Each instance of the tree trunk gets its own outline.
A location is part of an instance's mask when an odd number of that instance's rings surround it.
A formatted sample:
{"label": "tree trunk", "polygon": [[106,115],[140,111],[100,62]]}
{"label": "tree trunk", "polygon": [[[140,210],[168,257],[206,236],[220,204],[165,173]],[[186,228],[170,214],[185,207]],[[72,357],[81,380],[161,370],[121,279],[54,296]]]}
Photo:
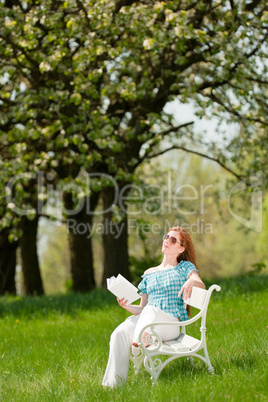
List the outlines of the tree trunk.
{"label": "tree trunk", "polygon": [[[108,211],[104,214],[103,223],[104,227],[103,234],[104,260],[104,269],[102,281],[102,285],[106,287],[106,278],[118,275],[119,273],[129,280],[131,279],[129,268],[128,241],[128,226],[127,215],[120,211],[123,215],[122,219],[118,222],[115,221],[113,214],[112,206],[115,199],[114,194],[114,188],[108,187],[102,191],[103,207],[104,211]],[[126,191],[124,191],[124,196],[126,196]],[[124,208],[126,208],[126,204],[124,202]]]}
{"label": "tree trunk", "polygon": [[16,295],[15,275],[16,269],[16,253],[18,245],[18,242],[9,243],[8,238],[8,231],[4,231],[0,233],[0,296],[6,293]]}
{"label": "tree trunk", "polygon": [[44,294],[44,291],[40,272],[38,255],[37,250],[37,242],[38,220],[38,216],[32,220],[30,220],[25,217],[23,217],[21,221],[22,235],[20,239],[21,254],[22,262],[22,269],[24,280],[24,286],[26,295],[33,295],[35,294],[40,295]]}
{"label": "tree trunk", "polygon": [[[71,272],[73,284],[72,289],[76,292],[86,292],[96,287],[95,286],[92,244],[91,236],[93,213],[97,205],[99,197],[99,193],[92,193],[91,197],[86,197],[84,200],[83,206],[79,212],[74,215],[69,215],[67,221],[68,239],[70,251],[71,265]],[[64,200],[65,208],[72,210],[73,205],[72,196],[70,193],[64,193]]]}

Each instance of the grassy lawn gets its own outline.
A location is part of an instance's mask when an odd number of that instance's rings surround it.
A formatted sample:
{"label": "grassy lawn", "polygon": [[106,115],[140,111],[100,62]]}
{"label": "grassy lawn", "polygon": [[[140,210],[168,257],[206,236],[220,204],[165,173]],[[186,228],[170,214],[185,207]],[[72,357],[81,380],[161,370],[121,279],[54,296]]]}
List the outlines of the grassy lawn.
{"label": "grassy lawn", "polygon": [[126,311],[118,307],[114,297],[108,291],[97,290],[86,295],[73,295],[15,298],[4,297],[0,299],[0,401],[237,401],[263,401],[268,399],[267,353],[268,325],[268,275],[252,276],[247,275],[238,278],[216,281],[223,288],[220,293],[214,292],[209,308],[207,321],[208,337],[208,348],[211,361],[215,368],[215,375],[210,375],[202,362],[195,359],[196,366],[194,369],[185,358],[177,359],[166,367],[162,373],[156,386],[152,386],[149,375],[143,368],[137,377],[130,363],[128,384],[124,387],[112,390],[101,387],[101,383],[107,361],[110,335],[114,328],[129,315]]}

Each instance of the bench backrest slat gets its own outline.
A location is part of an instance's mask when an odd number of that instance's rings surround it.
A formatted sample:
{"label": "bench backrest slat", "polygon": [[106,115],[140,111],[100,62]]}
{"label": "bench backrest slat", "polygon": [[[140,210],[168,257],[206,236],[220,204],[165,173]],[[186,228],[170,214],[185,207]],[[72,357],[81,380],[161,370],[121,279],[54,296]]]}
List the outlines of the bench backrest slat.
{"label": "bench backrest slat", "polygon": [[185,301],[185,304],[189,305],[198,309],[201,310],[204,304],[207,292],[207,290],[195,287],[193,287],[192,290],[191,297]]}

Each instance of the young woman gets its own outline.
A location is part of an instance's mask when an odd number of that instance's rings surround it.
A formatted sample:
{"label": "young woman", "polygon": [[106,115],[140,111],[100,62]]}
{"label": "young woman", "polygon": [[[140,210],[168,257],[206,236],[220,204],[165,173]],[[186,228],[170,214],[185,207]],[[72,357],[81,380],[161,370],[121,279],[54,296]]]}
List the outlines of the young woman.
{"label": "young woman", "polygon": [[[119,305],[128,311],[133,314],[115,329],[110,338],[110,351],[109,358],[102,384],[103,386],[114,387],[123,383],[127,379],[130,355],[130,349],[132,344],[133,353],[138,346],[138,336],[142,328],[146,325],[157,321],[172,322],[183,321],[188,319],[188,315],[183,301],[190,297],[193,286],[204,288],[206,287],[200,278],[197,271],[195,253],[191,238],[187,231],[179,227],[172,227],[163,238],[162,251],[164,255],[162,263],[158,266],[146,270],[138,287],[141,294],[141,298],[140,305],[127,305],[128,301],[124,299],[117,299]],[[179,334],[179,327],[162,325],[157,327],[157,332],[163,341],[171,340],[177,338]],[[149,333],[144,333],[142,337],[142,341],[146,346],[146,337]]]}

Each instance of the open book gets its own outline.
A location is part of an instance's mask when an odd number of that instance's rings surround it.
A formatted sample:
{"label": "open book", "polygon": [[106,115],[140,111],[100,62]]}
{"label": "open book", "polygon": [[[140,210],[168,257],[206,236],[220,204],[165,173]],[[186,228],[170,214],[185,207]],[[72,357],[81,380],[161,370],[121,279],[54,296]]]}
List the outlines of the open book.
{"label": "open book", "polygon": [[136,300],[140,298],[140,296],[138,293],[138,289],[120,274],[116,277],[113,276],[109,278],[107,278],[107,289],[115,295],[121,299],[124,298],[128,300],[128,304],[130,304]]}

